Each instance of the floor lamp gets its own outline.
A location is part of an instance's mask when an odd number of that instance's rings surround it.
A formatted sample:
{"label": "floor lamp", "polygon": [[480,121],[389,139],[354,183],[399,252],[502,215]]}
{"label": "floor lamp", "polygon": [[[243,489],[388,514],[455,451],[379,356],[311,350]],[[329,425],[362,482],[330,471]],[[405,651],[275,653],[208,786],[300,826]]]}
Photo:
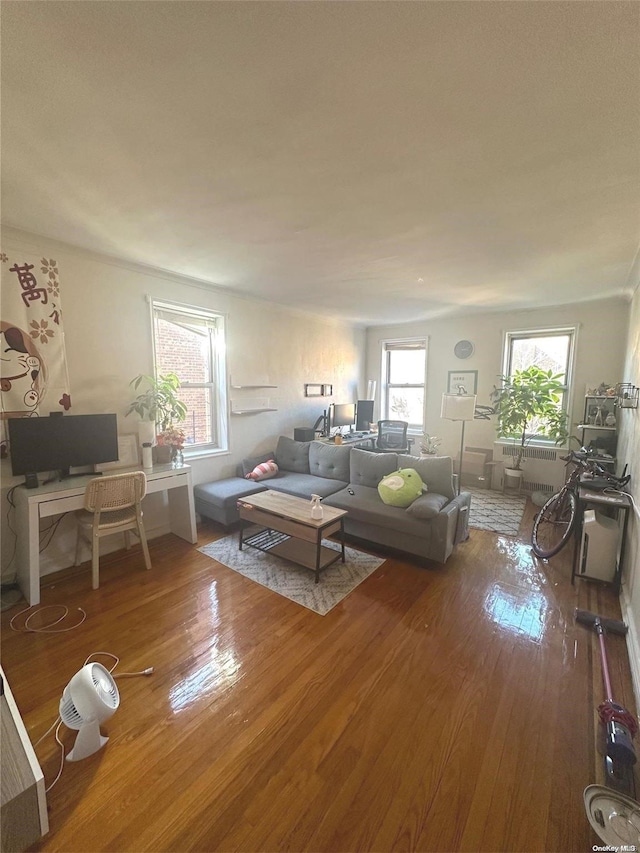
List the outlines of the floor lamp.
{"label": "floor lamp", "polygon": [[474,419],[477,395],[453,394],[444,393],[442,397],[441,418],[453,421],[462,421],[459,470],[458,473],[458,494],[460,493],[461,487],[462,465],[463,459],[464,439],[465,421],[469,421]]}

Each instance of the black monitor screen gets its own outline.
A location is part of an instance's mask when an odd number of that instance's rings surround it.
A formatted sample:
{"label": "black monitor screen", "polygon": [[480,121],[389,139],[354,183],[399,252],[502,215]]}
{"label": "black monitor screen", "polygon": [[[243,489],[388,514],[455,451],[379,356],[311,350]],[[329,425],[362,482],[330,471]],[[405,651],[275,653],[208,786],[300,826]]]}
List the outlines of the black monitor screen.
{"label": "black monitor screen", "polygon": [[337,404],[333,405],[331,413],[331,428],[335,427],[352,426],[355,422],[355,404],[351,403],[352,404]]}
{"label": "black monitor screen", "polygon": [[374,402],[373,400],[357,400],[357,408],[356,431],[368,431],[373,422]]}
{"label": "black monitor screen", "polygon": [[13,475],[53,471],[68,472],[69,467],[81,467],[118,460],[117,419],[116,414],[101,414],[9,419],[9,449]]}

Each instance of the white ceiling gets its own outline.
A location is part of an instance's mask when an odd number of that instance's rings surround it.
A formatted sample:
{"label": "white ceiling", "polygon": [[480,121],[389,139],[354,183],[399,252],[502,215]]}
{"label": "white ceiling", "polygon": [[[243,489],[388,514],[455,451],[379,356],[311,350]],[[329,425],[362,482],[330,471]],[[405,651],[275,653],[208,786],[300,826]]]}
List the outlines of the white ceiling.
{"label": "white ceiling", "polygon": [[2,3],[2,215],[5,223],[75,245],[194,277],[235,291],[366,324],[398,322],[468,311],[526,308],[631,293],[630,271],[638,248],[640,212],[640,2],[354,2],[112,2],[15,2]]}

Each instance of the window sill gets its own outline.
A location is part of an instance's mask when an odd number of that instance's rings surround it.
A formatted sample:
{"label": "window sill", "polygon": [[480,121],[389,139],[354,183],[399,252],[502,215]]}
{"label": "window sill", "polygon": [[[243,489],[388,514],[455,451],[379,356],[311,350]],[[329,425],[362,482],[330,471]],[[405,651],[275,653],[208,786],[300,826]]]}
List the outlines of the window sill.
{"label": "window sill", "polygon": [[[569,444],[565,443],[556,444],[553,440],[533,439],[526,442],[525,448],[534,447],[538,448],[553,449],[560,451],[569,451]],[[512,447],[514,446],[514,441],[509,439],[498,438],[494,440],[494,444]]]}
{"label": "window sill", "polygon": [[230,450],[227,448],[203,448],[196,450],[189,450],[185,449],[183,452],[185,464],[190,464],[199,460],[209,458],[230,455]]}

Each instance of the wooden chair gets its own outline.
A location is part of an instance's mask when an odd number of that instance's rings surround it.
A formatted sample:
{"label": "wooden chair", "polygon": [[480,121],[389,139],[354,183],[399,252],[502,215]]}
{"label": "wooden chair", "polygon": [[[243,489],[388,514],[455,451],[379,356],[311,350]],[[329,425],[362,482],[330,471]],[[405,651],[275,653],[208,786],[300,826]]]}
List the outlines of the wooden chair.
{"label": "wooden chair", "polygon": [[96,590],[99,586],[99,538],[123,531],[127,550],[131,547],[129,531],[134,530],[140,540],[147,570],[152,568],[143,524],[141,502],[146,493],[146,477],[143,471],[133,472],[94,478],[87,484],[84,501],[84,509],[76,511],[76,517],[78,521],[75,566],[81,565],[80,554],[81,541],[84,537],[92,550],[92,587]]}

